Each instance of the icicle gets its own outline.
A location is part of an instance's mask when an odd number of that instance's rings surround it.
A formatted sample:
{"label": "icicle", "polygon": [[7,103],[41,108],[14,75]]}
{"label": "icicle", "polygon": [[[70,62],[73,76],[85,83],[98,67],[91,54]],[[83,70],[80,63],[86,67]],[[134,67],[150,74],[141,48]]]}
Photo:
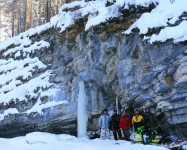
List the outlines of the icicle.
{"label": "icicle", "polygon": [[78,119],[77,117],[78,121],[78,136],[79,138],[88,136],[86,135],[87,129],[87,124],[88,118],[86,108],[86,99],[85,86],[83,81],[82,80],[79,84],[79,89],[78,104],[78,117],[77,115]]}
{"label": "icicle", "polygon": [[118,96],[116,96],[116,107],[117,113],[119,113],[118,110],[119,106],[118,108]]}

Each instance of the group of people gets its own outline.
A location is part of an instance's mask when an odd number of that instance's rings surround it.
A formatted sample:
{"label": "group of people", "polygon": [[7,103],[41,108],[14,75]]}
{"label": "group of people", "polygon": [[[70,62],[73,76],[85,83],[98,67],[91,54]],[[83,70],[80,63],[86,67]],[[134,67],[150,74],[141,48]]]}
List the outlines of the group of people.
{"label": "group of people", "polygon": [[139,109],[136,108],[134,111],[134,115],[131,119],[131,116],[128,115],[126,110],[125,109],[122,113],[122,115],[117,114],[117,110],[115,110],[114,109],[113,114],[110,119],[107,109],[105,109],[99,119],[99,126],[101,129],[101,136],[100,134],[101,139],[110,139],[110,130],[113,131],[114,140],[118,140],[118,138],[119,136],[119,139],[123,139],[122,136],[121,131],[123,134],[124,140],[130,141],[130,130],[133,130],[133,126],[136,133],[138,127],[145,126],[145,128],[150,128],[151,126],[150,113],[149,109],[145,111],[145,113],[144,117],[141,115]]}

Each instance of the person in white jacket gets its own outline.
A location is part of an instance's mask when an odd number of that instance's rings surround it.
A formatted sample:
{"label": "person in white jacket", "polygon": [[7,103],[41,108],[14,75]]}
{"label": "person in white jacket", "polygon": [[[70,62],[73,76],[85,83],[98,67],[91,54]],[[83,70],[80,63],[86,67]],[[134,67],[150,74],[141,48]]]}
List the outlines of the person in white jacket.
{"label": "person in white jacket", "polygon": [[110,139],[110,133],[109,129],[110,117],[108,114],[108,112],[106,108],[103,112],[104,113],[100,116],[99,121],[99,126],[101,129],[101,133],[100,138],[104,140],[106,139]]}

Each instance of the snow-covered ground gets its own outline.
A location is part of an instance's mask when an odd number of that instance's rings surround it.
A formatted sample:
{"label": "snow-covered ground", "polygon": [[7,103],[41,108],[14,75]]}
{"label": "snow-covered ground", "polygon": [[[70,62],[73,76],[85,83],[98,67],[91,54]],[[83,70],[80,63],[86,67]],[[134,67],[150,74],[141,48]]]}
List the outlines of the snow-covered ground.
{"label": "snow-covered ground", "polygon": [[121,144],[119,145],[115,145],[115,141],[113,140],[101,140],[99,139],[91,140],[83,138],[77,138],[73,136],[63,134],[59,135],[52,134],[39,132],[32,132],[34,133],[30,133],[25,136],[8,139],[0,138],[0,140],[1,150],[125,150],[123,149],[130,150],[166,150],[168,149],[159,146],[155,146],[139,144],[131,144],[130,142],[124,141],[117,141]]}

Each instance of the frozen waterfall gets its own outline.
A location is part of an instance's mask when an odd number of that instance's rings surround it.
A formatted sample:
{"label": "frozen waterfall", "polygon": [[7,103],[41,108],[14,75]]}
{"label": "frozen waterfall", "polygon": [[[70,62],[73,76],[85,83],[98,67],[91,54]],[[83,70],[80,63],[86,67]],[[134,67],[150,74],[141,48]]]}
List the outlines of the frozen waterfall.
{"label": "frozen waterfall", "polygon": [[86,136],[87,128],[87,122],[88,120],[86,108],[86,99],[85,86],[83,81],[82,80],[79,84],[79,89],[78,104],[78,117],[77,115],[78,119],[77,117],[78,121],[78,137],[86,137],[87,135]]}
{"label": "frozen waterfall", "polygon": [[118,95],[116,98],[116,109],[118,114],[119,114],[119,110],[118,101]]}

